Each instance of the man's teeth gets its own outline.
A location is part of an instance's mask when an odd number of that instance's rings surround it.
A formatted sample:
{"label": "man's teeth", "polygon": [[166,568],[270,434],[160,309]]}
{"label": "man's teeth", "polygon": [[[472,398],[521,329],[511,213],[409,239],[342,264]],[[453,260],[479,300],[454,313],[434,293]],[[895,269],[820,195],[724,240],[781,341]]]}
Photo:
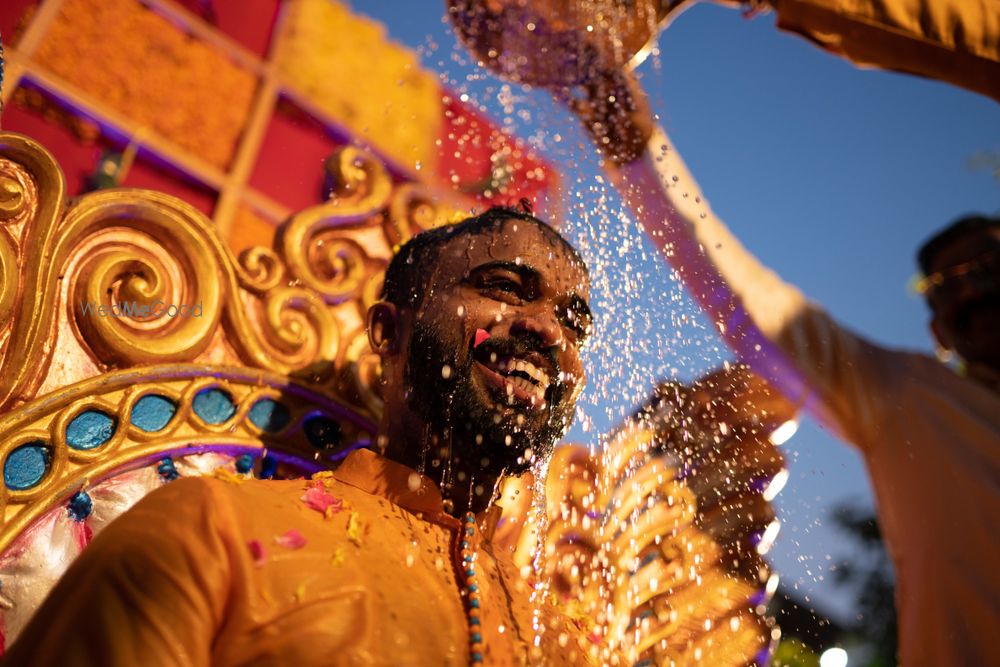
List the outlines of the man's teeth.
{"label": "man's teeth", "polygon": [[514,391],[515,387],[532,396],[539,399],[544,397],[545,387],[536,385],[530,381],[520,377],[514,376],[506,376],[505,381],[507,384],[507,393],[512,395]]}
{"label": "man's teeth", "polygon": [[548,374],[542,369],[527,361],[517,360],[514,365],[514,370],[519,370],[529,375],[535,382],[543,387],[547,387],[551,380]]}
{"label": "man's teeth", "polygon": [[[533,402],[537,400],[544,400],[545,393],[551,381],[550,377],[547,372],[527,360],[508,358],[501,361],[493,368],[503,374],[506,385],[506,391],[509,396],[513,395],[515,388],[531,396]],[[516,371],[524,375],[515,375]]]}

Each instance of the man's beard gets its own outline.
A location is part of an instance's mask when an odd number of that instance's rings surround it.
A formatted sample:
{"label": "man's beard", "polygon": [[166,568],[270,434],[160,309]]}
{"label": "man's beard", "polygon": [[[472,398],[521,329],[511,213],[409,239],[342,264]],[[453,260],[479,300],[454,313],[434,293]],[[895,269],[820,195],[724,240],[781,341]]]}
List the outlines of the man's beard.
{"label": "man's beard", "polygon": [[[423,418],[433,434],[464,446],[466,450],[455,453],[474,463],[487,458],[489,471],[520,474],[531,468],[531,459],[544,460],[550,455],[555,443],[569,426],[570,408],[565,405],[566,389],[564,382],[556,380],[548,390],[546,405],[539,413],[513,405],[513,411],[504,411],[502,399],[498,407],[490,405],[472,380],[474,357],[465,346],[472,346],[468,341],[449,341],[433,327],[418,321],[414,326],[404,376],[410,409]],[[494,347],[506,344],[510,347],[523,348],[527,343],[521,339],[501,341],[490,339],[489,344]],[[519,414],[523,416],[523,424],[517,424]],[[531,344],[531,349],[538,350],[539,346]],[[442,372],[446,365],[451,371]]]}

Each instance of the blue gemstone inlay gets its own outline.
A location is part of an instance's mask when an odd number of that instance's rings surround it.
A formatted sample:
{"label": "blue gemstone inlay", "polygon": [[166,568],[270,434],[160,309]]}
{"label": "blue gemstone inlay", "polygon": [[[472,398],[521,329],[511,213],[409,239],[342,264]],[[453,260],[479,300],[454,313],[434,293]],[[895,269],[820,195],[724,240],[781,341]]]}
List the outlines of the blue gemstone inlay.
{"label": "blue gemstone inlay", "polygon": [[70,517],[76,521],[82,521],[89,517],[93,509],[93,502],[90,496],[85,491],[80,491],[71,498],[68,504],[68,512]]}
{"label": "blue gemstone inlay", "polygon": [[252,470],[254,462],[254,457],[249,454],[243,454],[237,458],[234,465],[237,473],[246,474]]}
{"label": "blue gemstone inlay", "polygon": [[270,433],[278,432],[285,428],[291,420],[291,413],[285,405],[269,398],[265,398],[256,402],[249,411],[249,419],[260,430]]}
{"label": "blue gemstone inlay", "polygon": [[180,476],[175,467],[173,460],[170,458],[165,458],[157,465],[157,471],[161,478],[167,481],[172,481]]}
{"label": "blue gemstone inlay", "polygon": [[161,430],[170,422],[177,410],[177,403],[161,395],[150,394],[142,397],[134,404],[130,417],[131,423],[141,430],[148,432],[156,432]]}
{"label": "blue gemstone inlay", "polygon": [[205,422],[209,424],[220,424],[231,418],[236,411],[236,407],[228,393],[218,388],[211,388],[200,391],[193,399],[192,406],[195,413]]}
{"label": "blue gemstone inlay", "polygon": [[469,624],[472,625],[480,625],[480,620],[477,616],[473,618],[469,619]]}
{"label": "blue gemstone inlay", "polygon": [[472,600],[470,603],[470,607],[473,608],[479,608],[480,606],[479,600]]}
{"label": "blue gemstone inlay", "polygon": [[472,633],[474,634],[471,634],[470,638],[473,643],[481,643],[482,639],[481,635],[477,633]]}
{"label": "blue gemstone inlay", "polygon": [[335,421],[326,417],[316,416],[306,420],[303,426],[303,429],[310,444],[319,449],[324,449],[337,447],[341,443],[342,437],[342,432],[339,424]]}
{"label": "blue gemstone inlay", "polygon": [[66,429],[66,441],[70,448],[81,450],[87,450],[96,448],[110,440],[115,430],[116,422],[114,418],[99,410],[86,410],[74,418],[68,425]]}
{"label": "blue gemstone inlay", "polygon": [[277,471],[278,461],[273,456],[267,455],[262,458],[261,464],[260,477],[262,479],[272,479]]}
{"label": "blue gemstone inlay", "polygon": [[41,441],[36,441],[18,447],[9,453],[5,461],[3,469],[5,485],[8,489],[18,491],[32,488],[40,483],[49,469],[51,458],[51,448]]}

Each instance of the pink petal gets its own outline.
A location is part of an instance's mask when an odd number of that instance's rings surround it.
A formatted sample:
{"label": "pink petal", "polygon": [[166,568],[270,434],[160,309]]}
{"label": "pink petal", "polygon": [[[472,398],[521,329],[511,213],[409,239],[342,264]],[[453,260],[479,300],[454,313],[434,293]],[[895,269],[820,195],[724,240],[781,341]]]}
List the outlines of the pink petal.
{"label": "pink petal", "polygon": [[489,333],[483,329],[477,329],[475,335],[473,344],[473,348],[476,348],[491,337]]}
{"label": "pink petal", "polygon": [[292,528],[282,535],[275,538],[275,541],[278,545],[288,549],[297,549],[301,548],[307,544],[307,539],[298,531]]}
{"label": "pink petal", "polygon": [[267,555],[263,545],[260,541],[255,539],[248,542],[248,547],[254,562],[255,566],[259,567],[263,566],[267,559]]}
{"label": "pink petal", "polygon": [[311,486],[301,498],[301,499],[308,507],[319,512],[325,516],[329,516],[342,510],[344,505],[341,500],[335,497],[324,489],[316,486]]}

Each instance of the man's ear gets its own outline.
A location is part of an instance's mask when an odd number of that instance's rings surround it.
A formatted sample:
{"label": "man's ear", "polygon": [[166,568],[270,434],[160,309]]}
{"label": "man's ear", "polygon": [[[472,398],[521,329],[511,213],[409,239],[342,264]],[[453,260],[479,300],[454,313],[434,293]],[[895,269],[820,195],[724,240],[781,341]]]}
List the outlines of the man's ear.
{"label": "man's ear", "polygon": [[366,325],[369,342],[373,351],[381,357],[395,353],[398,349],[400,330],[400,313],[393,303],[385,301],[379,301],[371,306],[368,311]]}

